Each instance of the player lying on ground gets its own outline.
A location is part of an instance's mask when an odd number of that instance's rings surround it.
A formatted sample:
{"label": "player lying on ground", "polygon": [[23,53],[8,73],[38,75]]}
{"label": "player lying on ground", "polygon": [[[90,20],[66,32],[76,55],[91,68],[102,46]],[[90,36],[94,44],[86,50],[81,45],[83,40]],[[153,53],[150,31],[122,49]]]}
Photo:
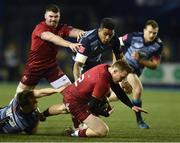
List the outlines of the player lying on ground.
{"label": "player lying on ground", "polygon": [[38,110],[38,103],[36,99],[42,97],[52,95],[52,94],[61,92],[65,87],[61,87],[60,89],[47,88],[41,89],[36,89],[32,91],[26,90],[17,94],[17,96],[13,98],[9,104],[9,105],[6,106],[0,109],[0,133],[17,133],[24,132],[28,134],[33,134],[37,132],[39,121],[41,117]]}

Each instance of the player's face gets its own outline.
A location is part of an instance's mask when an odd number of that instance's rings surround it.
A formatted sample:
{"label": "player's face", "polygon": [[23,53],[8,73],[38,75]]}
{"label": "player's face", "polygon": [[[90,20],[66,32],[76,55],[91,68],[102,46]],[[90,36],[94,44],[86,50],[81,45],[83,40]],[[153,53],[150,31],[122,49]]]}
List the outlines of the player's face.
{"label": "player's face", "polygon": [[100,28],[98,32],[98,35],[100,39],[103,44],[108,44],[112,38],[114,34],[114,30],[112,30],[105,28]]}
{"label": "player's face", "polygon": [[45,16],[45,21],[48,26],[57,27],[60,19],[60,13],[59,12],[55,13],[51,11],[46,11]]}
{"label": "player's face", "polygon": [[115,83],[117,83],[121,81],[126,78],[128,74],[127,71],[120,71],[116,69],[116,71],[115,69],[112,75],[112,78]]}
{"label": "player's face", "polygon": [[158,32],[158,28],[154,28],[150,25],[146,26],[146,28],[144,30],[144,36],[145,42],[152,42],[157,36]]}

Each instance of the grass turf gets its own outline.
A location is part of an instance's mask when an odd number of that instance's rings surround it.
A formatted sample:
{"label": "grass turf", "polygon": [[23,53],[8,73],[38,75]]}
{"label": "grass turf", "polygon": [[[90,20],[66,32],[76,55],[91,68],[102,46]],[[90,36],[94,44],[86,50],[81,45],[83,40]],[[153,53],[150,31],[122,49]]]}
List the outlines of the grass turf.
{"label": "grass turf", "polygon": [[[144,93],[142,98],[143,102],[143,107],[149,111],[149,114],[143,114],[145,121],[152,127],[147,130],[138,129],[136,124],[135,119],[134,113],[127,107],[126,107],[118,101],[113,103],[112,104],[115,110],[111,116],[107,118],[102,118],[106,122],[110,129],[108,136],[103,138],[85,138],[67,137],[64,133],[64,129],[68,126],[72,125],[69,113],[65,115],[60,115],[48,118],[47,121],[40,124],[38,132],[36,135],[26,135],[22,134],[14,135],[6,135],[0,134],[0,142],[19,142],[17,141],[26,142],[73,142],[180,142],[180,91],[176,90],[149,90],[145,88]],[[0,106],[4,106],[8,104],[11,99],[13,98],[17,84],[0,84]],[[56,94],[49,97],[39,99],[39,106],[41,110],[45,110],[47,106],[61,102],[63,101],[61,95]]]}

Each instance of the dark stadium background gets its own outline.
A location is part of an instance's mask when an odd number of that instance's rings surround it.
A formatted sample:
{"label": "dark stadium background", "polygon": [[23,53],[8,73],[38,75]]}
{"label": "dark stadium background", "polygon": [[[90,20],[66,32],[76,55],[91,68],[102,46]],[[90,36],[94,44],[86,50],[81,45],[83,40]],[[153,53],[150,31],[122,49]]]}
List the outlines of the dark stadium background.
{"label": "dark stadium background", "polygon": [[[180,2],[179,0],[128,0],[124,1],[118,0],[93,0],[89,1],[81,0],[50,0],[29,0],[31,1],[23,0],[1,0],[0,3],[0,81],[18,81],[20,77],[26,58],[28,49],[30,48],[31,33],[35,25],[43,19],[44,9],[47,4],[51,3],[55,3],[60,6],[61,12],[61,23],[66,23],[75,27],[80,28],[85,30],[89,30],[97,27],[101,19],[105,17],[112,17],[116,19],[117,23],[117,31],[118,35],[121,35],[135,31],[141,31],[147,19],[155,19],[159,23],[160,29],[159,35],[164,42],[165,47],[163,52],[162,63],[176,63],[180,61]],[[65,72],[72,78],[72,66],[73,62],[71,58],[72,52],[64,48],[60,50],[58,58],[61,62],[59,63]],[[20,65],[15,66],[15,70],[8,70],[9,66],[6,62],[5,53],[9,47],[15,47],[17,54],[17,63]],[[11,77],[8,77],[10,73]]]}

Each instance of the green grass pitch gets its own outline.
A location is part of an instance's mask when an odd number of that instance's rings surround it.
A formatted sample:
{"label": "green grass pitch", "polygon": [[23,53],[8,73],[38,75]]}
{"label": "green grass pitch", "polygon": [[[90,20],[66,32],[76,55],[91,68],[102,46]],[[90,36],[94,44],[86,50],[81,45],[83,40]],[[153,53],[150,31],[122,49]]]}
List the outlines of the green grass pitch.
{"label": "green grass pitch", "polygon": [[[60,115],[48,118],[47,121],[40,124],[38,132],[36,135],[26,135],[22,134],[16,135],[0,135],[0,142],[19,142],[17,141],[26,142],[180,142],[180,90],[174,90],[146,89],[145,87],[144,92],[142,99],[143,101],[143,107],[149,111],[149,114],[143,114],[145,121],[150,124],[151,128],[147,130],[138,129],[135,121],[135,117],[133,112],[118,101],[113,103],[112,104],[115,110],[111,116],[107,118],[102,118],[106,122],[110,129],[108,136],[103,138],[86,138],[68,137],[64,135],[64,129],[68,126],[72,125],[69,113],[65,115]],[[14,95],[17,84],[0,84],[0,106],[7,105]],[[62,102],[62,98],[61,95],[56,94],[49,97],[42,98],[38,100],[40,109],[43,110],[48,106],[54,104]]]}

